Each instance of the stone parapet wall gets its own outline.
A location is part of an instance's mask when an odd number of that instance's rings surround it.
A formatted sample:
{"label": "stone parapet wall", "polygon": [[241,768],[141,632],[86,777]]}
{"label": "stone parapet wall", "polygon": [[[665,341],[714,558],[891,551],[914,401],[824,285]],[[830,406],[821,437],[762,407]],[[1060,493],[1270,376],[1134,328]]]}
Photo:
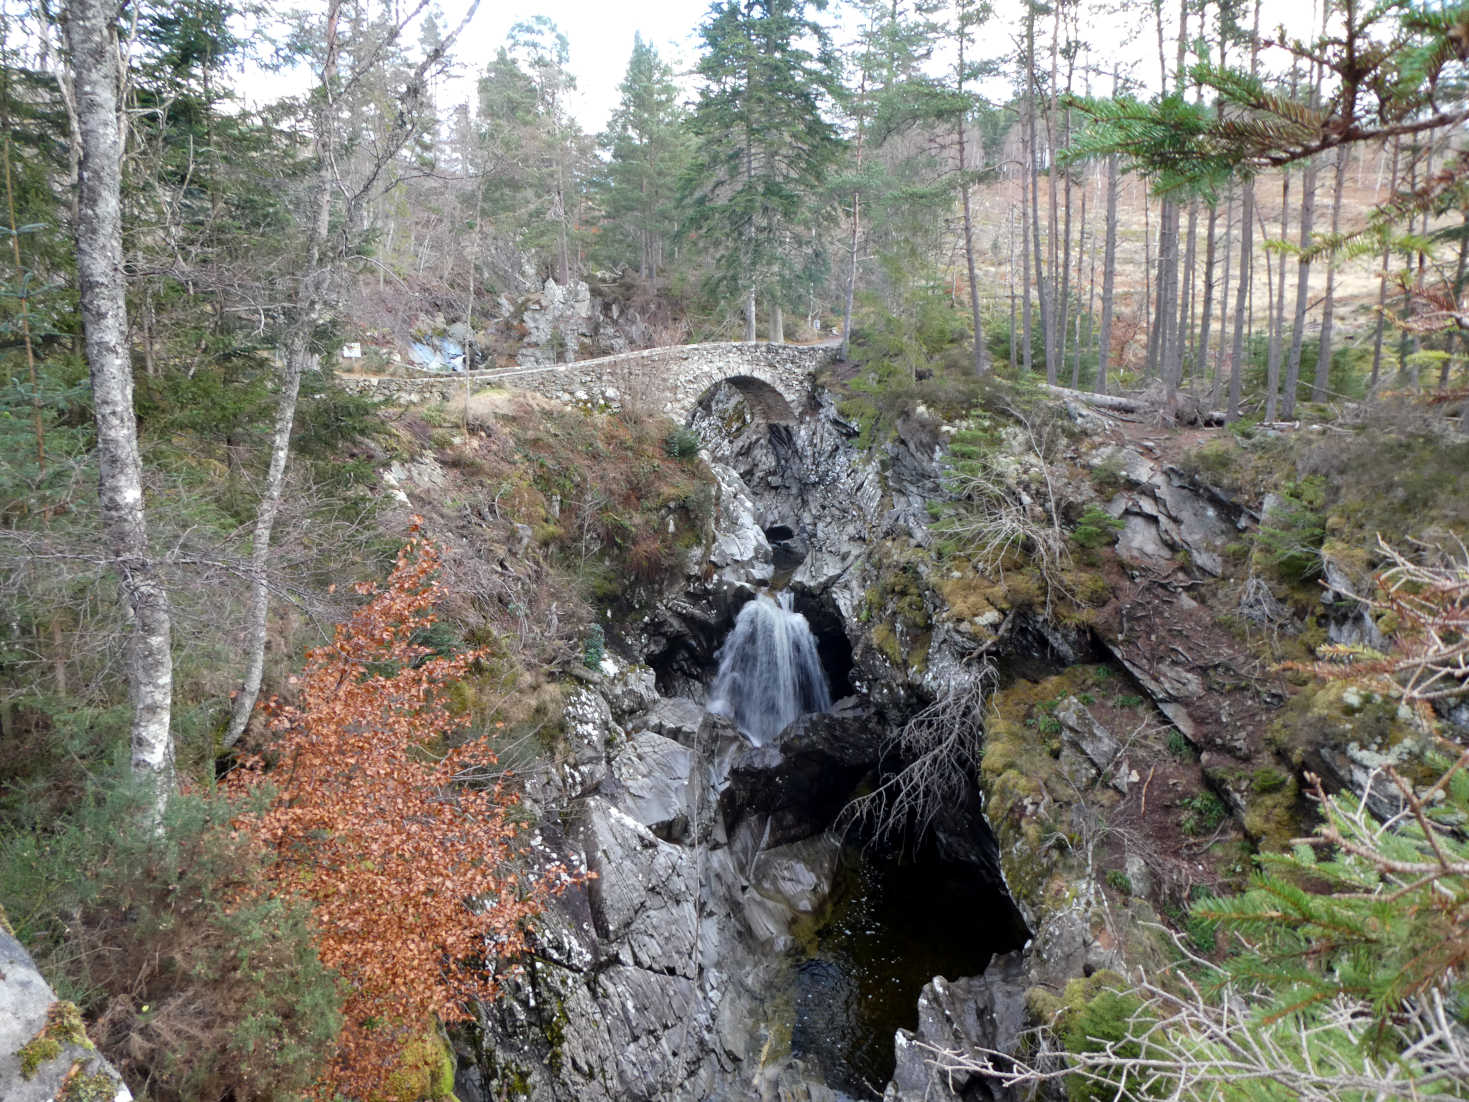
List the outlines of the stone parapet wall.
{"label": "stone parapet wall", "polygon": [[830,345],[808,346],[737,342],[720,342],[640,350],[566,364],[451,374],[425,374],[397,377],[340,376],[342,384],[406,403],[452,400],[468,387],[500,386],[534,392],[557,400],[621,406],[630,403],[659,409],[675,420],[684,422],[701,396],[714,384],[729,378],[751,378],[774,389],[787,404],[787,415],[801,406],[810,387],[812,374],[835,357],[837,349]]}

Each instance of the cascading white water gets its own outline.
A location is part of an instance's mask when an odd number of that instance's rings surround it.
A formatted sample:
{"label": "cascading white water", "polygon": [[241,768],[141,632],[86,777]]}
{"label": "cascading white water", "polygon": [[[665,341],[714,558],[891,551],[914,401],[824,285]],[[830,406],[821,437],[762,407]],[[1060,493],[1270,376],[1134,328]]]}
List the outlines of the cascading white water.
{"label": "cascading white water", "polygon": [[802,714],[828,711],[831,704],[828,685],[808,622],[803,615],[792,610],[792,594],[783,591],[775,600],[763,594],[745,605],[717,655],[719,665],[709,696],[708,710],[732,719],[754,745],[764,745]]}

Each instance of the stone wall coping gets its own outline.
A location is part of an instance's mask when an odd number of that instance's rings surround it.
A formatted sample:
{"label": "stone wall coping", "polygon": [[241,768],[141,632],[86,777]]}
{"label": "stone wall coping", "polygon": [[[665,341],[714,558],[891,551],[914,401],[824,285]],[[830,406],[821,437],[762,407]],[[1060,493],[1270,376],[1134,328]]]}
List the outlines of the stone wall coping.
{"label": "stone wall coping", "polygon": [[407,381],[430,380],[451,380],[488,381],[555,372],[572,372],[586,369],[702,352],[712,352],[729,350],[786,352],[830,352],[839,346],[834,341],[811,344],[776,343],[765,341],[723,341],[657,347],[607,355],[571,362],[523,367],[486,369],[470,372],[435,372],[409,368],[408,373],[386,376],[348,375],[349,380],[380,378]]}
{"label": "stone wall coping", "polygon": [[723,378],[745,388],[740,379],[753,379],[780,397],[779,408],[766,403],[770,417],[788,422],[809,385],[814,369],[837,353],[838,343],[791,344],[764,342],[729,341],[657,347],[567,363],[455,373],[415,371],[411,374],[363,376],[340,375],[338,380],[349,387],[367,389],[413,401],[479,386],[501,386],[535,392],[560,400],[588,400],[584,391],[601,391],[596,400],[620,409],[625,389],[640,390],[669,416],[677,420],[685,419],[702,393]]}

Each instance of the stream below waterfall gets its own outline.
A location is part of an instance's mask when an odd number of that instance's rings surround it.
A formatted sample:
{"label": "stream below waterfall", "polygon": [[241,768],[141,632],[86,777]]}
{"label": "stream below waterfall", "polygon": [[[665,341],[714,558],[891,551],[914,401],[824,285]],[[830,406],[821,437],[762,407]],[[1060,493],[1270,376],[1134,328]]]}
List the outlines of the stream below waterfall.
{"label": "stream below waterfall", "polygon": [[[770,992],[767,1028],[790,1039],[790,1053],[814,1076],[847,1100],[878,1099],[894,1071],[894,1031],[917,1028],[919,994],[934,975],[956,978],[981,974],[996,949],[998,929],[1011,930],[1007,916],[998,915],[995,889],[977,876],[975,866],[939,860],[931,841],[914,855],[912,840],[900,838],[885,846],[844,845],[826,902],[793,930],[795,944],[786,990]],[[763,594],[744,604],[719,650],[706,708],[732,720],[754,747],[780,745],[782,732],[798,717],[831,709],[827,676],[808,619],[795,609],[792,592]],[[824,820],[811,824],[818,833],[832,825]]]}
{"label": "stream below waterfall", "polygon": [[972,870],[931,859],[904,862],[877,857],[848,846],[828,913],[820,920],[796,965],[792,1051],[834,1088],[856,1099],[879,1098],[894,1069],[893,1035],[898,1028],[916,1029],[918,997],[924,985],[937,975],[954,978],[982,973],[992,954],[985,924],[994,901],[974,880]]}

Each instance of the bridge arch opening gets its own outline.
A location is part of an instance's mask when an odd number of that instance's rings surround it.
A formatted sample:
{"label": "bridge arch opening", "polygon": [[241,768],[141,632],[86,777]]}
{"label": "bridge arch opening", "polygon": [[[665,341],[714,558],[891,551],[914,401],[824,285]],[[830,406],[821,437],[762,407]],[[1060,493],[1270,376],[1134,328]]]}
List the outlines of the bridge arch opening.
{"label": "bridge arch opening", "polygon": [[694,404],[694,410],[703,406],[721,385],[732,387],[739,392],[755,415],[767,423],[793,425],[797,420],[795,412],[786,398],[775,386],[756,377],[747,375],[732,375],[719,380],[707,388]]}

